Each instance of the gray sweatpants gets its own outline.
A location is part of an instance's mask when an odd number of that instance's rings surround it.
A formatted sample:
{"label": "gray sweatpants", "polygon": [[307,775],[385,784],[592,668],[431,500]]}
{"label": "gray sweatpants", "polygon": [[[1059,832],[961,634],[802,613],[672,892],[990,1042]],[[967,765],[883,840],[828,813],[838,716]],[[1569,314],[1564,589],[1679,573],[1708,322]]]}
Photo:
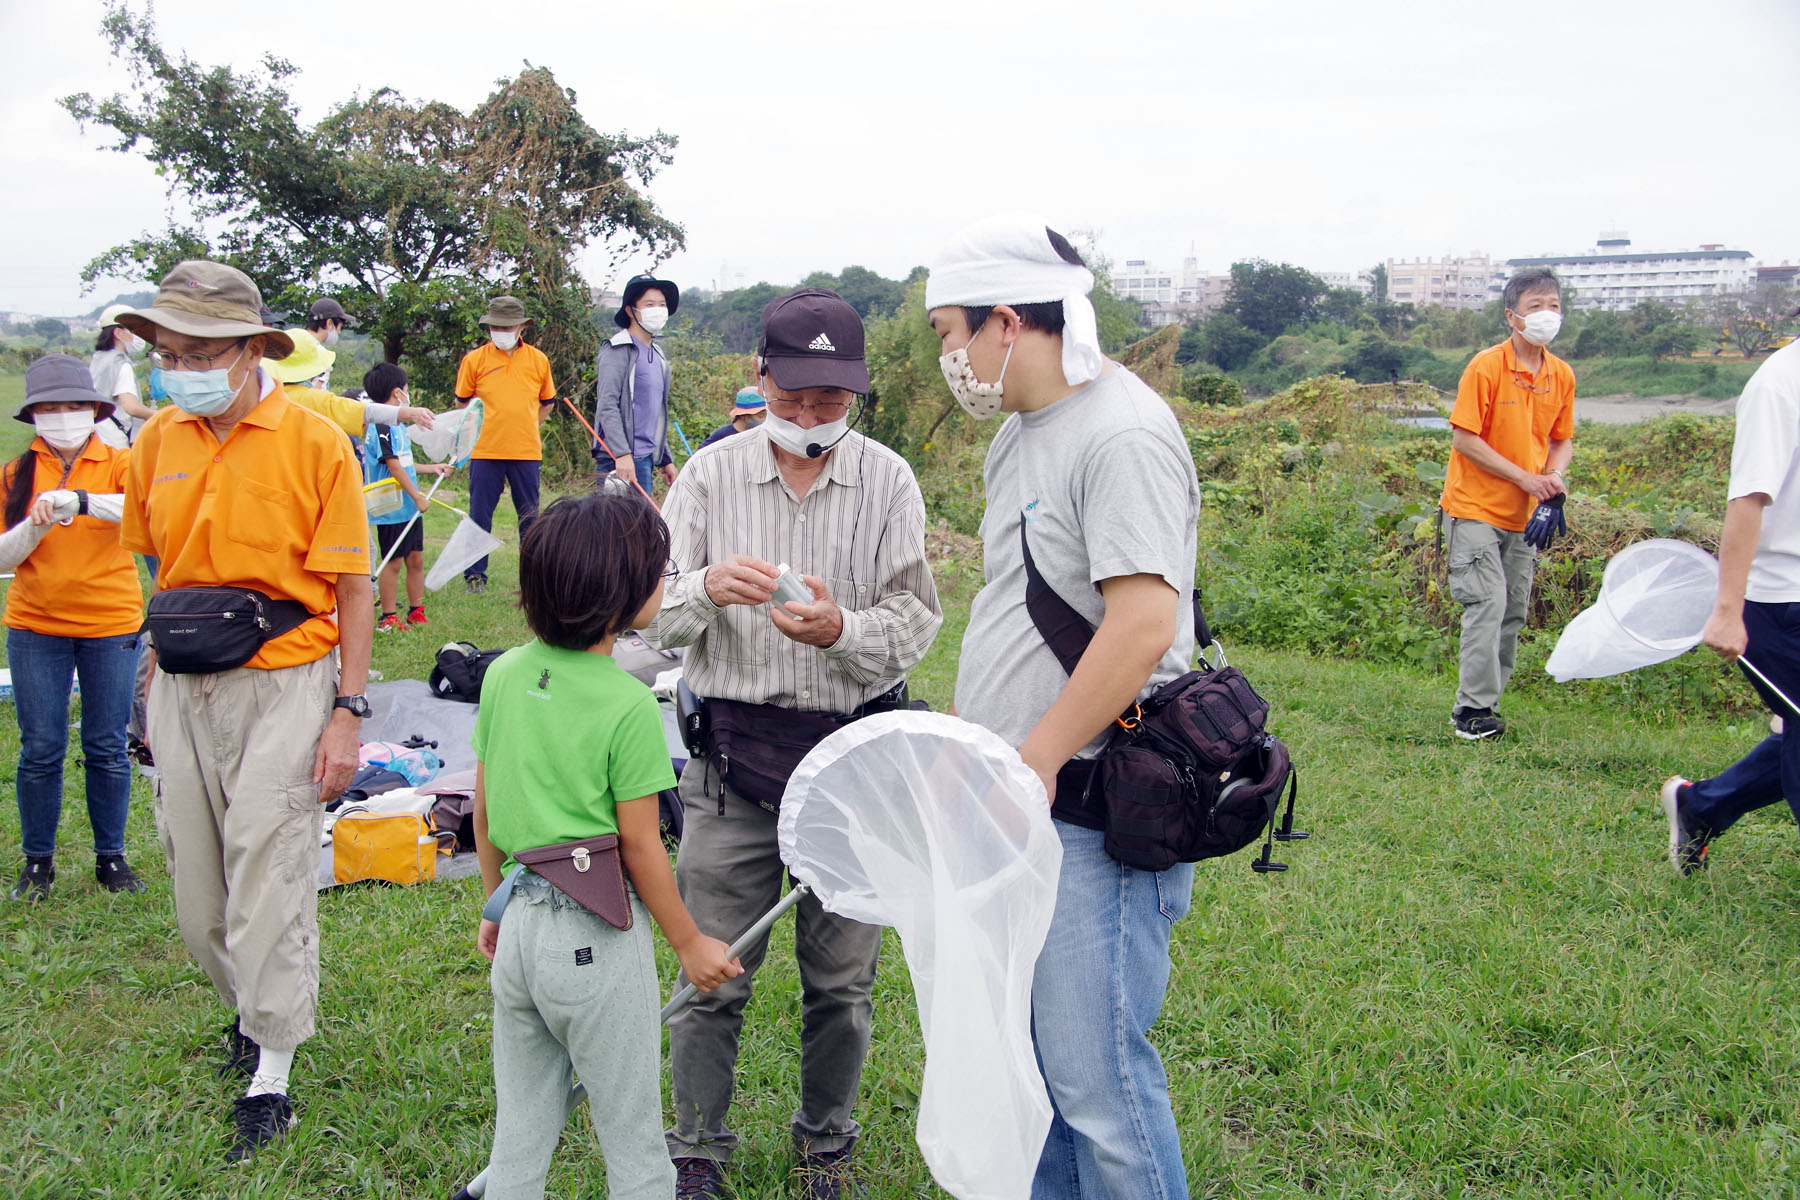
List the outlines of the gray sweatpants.
{"label": "gray sweatpants", "polygon": [[633,893],[631,929],[619,931],[537,877],[524,874],[506,907],[490,976],[494,1000],[492,1047],[497,1113],[486,1195],[489,1200],[540,1200],[551,1158],[568,1118],[573,1077],[578,1075],[587,1092],[593,1127],[606,1164],[607,1195],[617,1200],[669,1200],[675,1193],[675,1171],[661,1140],[660,990],[655,967],[649,914]]}
{"label": "gray sweatpants", "polygon": [[1538,552],[1524,541],[1522,533],[1503,530],[1477,520],[1445,517],[1446,554],[1451,598],[1464,606],[1456,708],[1495,708],[1512,674],[1520,632],[1526,621]]}
{"label": "gray sweatpants", "polygon": [[[872,991],[882,929],[831,915],[810,895],[797,905],[796,952],[802,987],[800,1106],[792,1118],[792,1135],[801,1153],[828,1153],[852,1144],[861,1132],[852,1115],[870,1036]],[[730,942],[779,900],[784,869],[777,846],[777,818],[728,790],[721,810],[717,778],[704,759],[693,759],[684,770],[680,786],[685,822],[677,863],[677,879],[684,902],[702,932]],[[704,1157],[728,1163],[739,1140],[724,1122],[732,1099],[743,1011],[752,993],[752,979],[768,948],[767,934],[740,955],[744,973],[696,999],[669,1022],[676,1126],[665,1133],[670,1158]]]}

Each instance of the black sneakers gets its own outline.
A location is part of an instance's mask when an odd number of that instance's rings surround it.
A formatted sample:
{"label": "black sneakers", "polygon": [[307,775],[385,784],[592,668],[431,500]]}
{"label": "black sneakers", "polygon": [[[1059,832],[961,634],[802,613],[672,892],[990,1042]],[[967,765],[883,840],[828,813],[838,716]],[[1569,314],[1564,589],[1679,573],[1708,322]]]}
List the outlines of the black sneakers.
{"label": "black sneakers", "polygon": [[481,594],[485,592],[487,584],[486,576],[474,575],[467,575],[465,579],[465,589],[470,594]]}
{"label": "black sneakers", "polygon": [[1691,782],[1680,776],[1670,776],[1663,784],[1660,791],[1661,803],[1669,823],[1670,835],[1669,854],[1672,865],[1685,877],[1707,867],[1706,857],[1712,832],[1693,820],[1681,798],[1681,788],[1691,786]]}
{"label": "black sneakers", "polygon": [[802,1154],[800,1173],[805,1200],[855,1200],[865,1195],[858,1182],[852,1168],[852,1147],[846,1146],[836,1151]]}
{"label": "black sneakers", "polygon": [[676,1160],[677,1174],[676,1192],[677,1200],[726,1200],[725,1182],[721,1169],[713,1160],[703,1157],[685,1157]]}
{"label": "black sneakers", "polygon": [[1504,721],[1490,708],[1458,708],[1453,710],[1451,721],[1454,733],[1459,738],[1472,741],[1491,739],[1504,733],[1506,729]]}
{"label": "black sneakers", "polygon": [[29,903],[41,903],[48,900],[55,875],[53,860],[48,858],[28,858],[25,865],[9,895],[12,900],[23,900]]}
{"label": "black sneakers", "polygon": [[122,855],[97,857],[95,871],[97,880],[107,891],[115,893],[143,893],[146,887]]}
{"label": "black sneakers", "polygon": [[249,1079],[255,1071],[260,1055],[260,1046],[242,1032],[237,1019],[233,1018],[225,1028],[225,1058],[218,1068],[218,1075],[223,1078],[234,1074]]}
{"label": "black sneakers", "polygon": [[241,1097],[234,1101],[234,1118],[235,1130],[233,1144],[227,1156],[228,1161],[235,1163],[249,1158],[268,1145],[280,1140],[296,1121],[288,1096],[277,1093],[267,1093],[255,1096]]}

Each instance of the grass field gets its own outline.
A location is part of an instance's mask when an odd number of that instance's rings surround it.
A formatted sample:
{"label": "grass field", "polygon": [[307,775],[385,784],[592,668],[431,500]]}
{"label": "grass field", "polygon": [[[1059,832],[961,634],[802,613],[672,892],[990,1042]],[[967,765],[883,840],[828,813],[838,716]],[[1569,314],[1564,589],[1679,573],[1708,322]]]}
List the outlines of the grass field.
{"label": "grass field", "polygon": [[[1258,878],[1244,855],[1200,867],[1192,913],[1177,927],[1174,983],[1155,1036],[1166,1058],[1196,1196],[1568,1197],[1787,1196],[1800,1187],[1799,857],[1787,814],[1759,813],[1717,846],[1709,874],[1683,882],[1667,866],[1655,788],[1669,770],[1703,772],[1727,764],[1761,734],[1757,721],[1663,723],[1624,706],[1586,707],[1557,692],[1508,701],[1509,740],[1473,746],[1447,737],[1448,679],[1312,656],[1243,650],[1234,656],[1276,705],[1278,727],[1302,764],[1301,822],[1315,837],[1287,848],[1290,873]],[[41,909],[0,903],[0,1155],[12,1195],[27,1197],[444,1197],[483,1166],[492,1119],[486,966],[472,946],[480,890],[473,879],[407,890],[352,886],[322,896],[322,1027],[297,1058],[294,1091],[302,1122],[282,1146],[237,1169],[223,1166],[233,1087],[214,1077],[217,1033],[227,1015],[180,945],[142,781],[128,841],[150,892],[112,897],[92,882],[79,773],[72,768],[54,901]],[[789,924],[779,931],[746,1026],[734,1123],[745,1142],[733,1179],[742,1197],[789,1195],[788,1119],[796,1103],[798,1003]],[[868,1129],[860,1155],[876,1198],[936,1195],[913,1140],[921,1062],[917,1017],[899,948],[890,941],[878,986],[875,1036],[858,1116]],[[431,629],[379,637],[374,661],[387,678],[424,675],[435,647],[451,637],[504,646],[523,636],[510,596],[516,562],[502,553],[484,598],[449,589],[430,598]],[[937,707],[948,701],[972,576],[965,561],[943,564],[948,622],[916,684]],[[584,1115],[576,1116],[552,1174],[552,1196],[597,1195],[605,1184]],[[16,845],[16,805],[0,800],[0,844]],[[16,730],[0,719],[0,756],[16,753]],[[455,518],[431,516],[430,543],[440,545]]]}

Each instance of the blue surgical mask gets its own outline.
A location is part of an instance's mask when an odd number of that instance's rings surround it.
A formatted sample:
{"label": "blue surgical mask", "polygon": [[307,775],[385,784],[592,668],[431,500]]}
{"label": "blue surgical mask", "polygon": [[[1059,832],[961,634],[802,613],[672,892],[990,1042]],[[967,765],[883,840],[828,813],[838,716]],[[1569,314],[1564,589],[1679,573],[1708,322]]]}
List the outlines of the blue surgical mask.
{"label": "blue surgical mask", "polygon": [[[183,411],[195,416],[208,417],[216,415],[228,409],[236,398],[237,390],[229,382],[230,368],[216,368],[202,371],[164,371],[162,378],[163,388],[172,402]],[[240,350],[239,361],[243,358]]]}

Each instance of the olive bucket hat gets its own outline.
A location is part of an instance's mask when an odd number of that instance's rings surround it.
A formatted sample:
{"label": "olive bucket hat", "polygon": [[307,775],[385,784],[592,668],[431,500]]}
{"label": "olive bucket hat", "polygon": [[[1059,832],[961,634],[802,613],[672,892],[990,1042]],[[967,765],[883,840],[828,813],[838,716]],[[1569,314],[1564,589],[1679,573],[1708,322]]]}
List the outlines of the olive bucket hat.
{"label": "olive bucket hat", "polygon": [[480,317],[478,323],[482,325],[507,327],[527,324],[532,320],[527,316],[523,302],[515,297],[501,294],[491,299],[486,313]]}
{"label": "olive bucket hat", "polygon": [[91,403],[97,405],[96,419],[103,420],[111,416],[116,406],[110,398],[103,396],[94,388],[88,366],[76,357],[62,354],[40,356],[28,365],[25,377],[25,394],[13,413],[15,420],[32,425],[33,419],[27,410],[39,403],[66,402]]}
{"label": "olive bucket hat", "polygon": [[178,263],[163,279],[151,307],[120,314],[116,322],[130,332],[153,342],[156,326],[196,338],[240,338],[261,334],[267,337],[265,356],[276,359],[286,358],[294,349],[290,335],[262,322],[263,305],[259,289],[246,274],[225,264],[202,260],[191,260]]}

